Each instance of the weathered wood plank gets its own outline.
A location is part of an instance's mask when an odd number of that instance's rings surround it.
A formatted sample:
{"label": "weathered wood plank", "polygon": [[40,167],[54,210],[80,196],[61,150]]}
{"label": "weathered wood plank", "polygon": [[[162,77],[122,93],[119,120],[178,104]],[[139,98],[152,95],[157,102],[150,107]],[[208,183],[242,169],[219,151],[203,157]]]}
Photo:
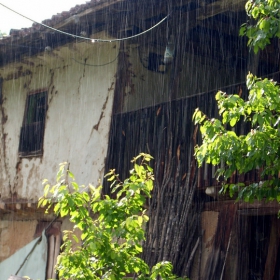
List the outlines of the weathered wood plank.
{"label": "weathered wood plank", "polygon": [[218,14],[224,13],[225,11],[237,9],[235,8],[243,5],[243,3],[245,8],[245,6],[246,0],[219,0],[221,1],[216,1],[210,4],[209,4],[199,10],[197,19],[199,20],[203,20],[214,16]]}
{"label": "weathered wood plank", "polygon": [[207,260],[204,272],[203,273],[202,279],[215,280],[219,279],[223,279],[224,266],[226,261],[227,252],[230,244],[231,239],[231,235],[234,222],[237,211],[237,207],[233,203],[228,205],[224,205],[219,215],[218,219],[218,223],[213,243],[212,250]]}
{"label": "weathered wood plank", "polygon": [[269,245],[268,252],[265,265],[263,280],[273,280],[275,272],[277,257],[279,245],[279,241],[280,225],[276,215],[272,217],[272,220],[270,232]]}

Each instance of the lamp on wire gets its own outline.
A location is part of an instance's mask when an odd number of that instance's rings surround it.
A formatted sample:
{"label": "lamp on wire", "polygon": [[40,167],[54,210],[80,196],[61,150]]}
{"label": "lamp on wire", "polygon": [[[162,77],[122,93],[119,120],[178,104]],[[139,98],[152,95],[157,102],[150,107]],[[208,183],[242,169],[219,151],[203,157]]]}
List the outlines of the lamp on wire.
{"label": "lamp on wire", "polygon": [[166,65],[171,63],[174,57],[175,50],[174,37],[173,35],[170,35],[170,37],[166,46],[164,54],[164,64]]}

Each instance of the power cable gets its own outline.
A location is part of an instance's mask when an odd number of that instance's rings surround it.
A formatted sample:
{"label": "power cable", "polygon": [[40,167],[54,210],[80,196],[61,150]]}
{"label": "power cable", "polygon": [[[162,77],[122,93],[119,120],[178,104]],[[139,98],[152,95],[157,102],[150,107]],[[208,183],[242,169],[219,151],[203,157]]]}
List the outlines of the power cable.
{"label": "power cable", "polygon": [[109,40],[107,39],[94,39],[76,35],[66,32],[62,31],[44,24],[36,21],[16,11],[1,3],[0,4],[1,5],[7,9],[33,22],[52,30],[59,33],[75,38],[79,39],[88,40],[92,42],[92,43],[99,42],[111,42],[122,41],[134,38],[142,35],[152,30],[156,27],[158,26],[166,20],[170,15],[170,13],[156,24],[147,30],[132,36],[116,39]]}

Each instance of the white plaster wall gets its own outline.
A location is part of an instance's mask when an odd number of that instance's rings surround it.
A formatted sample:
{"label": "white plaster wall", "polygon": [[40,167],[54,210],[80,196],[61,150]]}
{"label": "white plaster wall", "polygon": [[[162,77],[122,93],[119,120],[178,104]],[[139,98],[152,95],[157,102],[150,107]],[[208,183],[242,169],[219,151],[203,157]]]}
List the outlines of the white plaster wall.
{"label": "white plaster wall", "polygon": [[[26,58],[23,62],[6,66],[0,70],[0,74],[3,79],[2,125],[0,131],[2,141],[0,149],[0,187],[1,199],[11,198],[11,193],[16,193],[17,197],[33,201],[37,200],[42,194],[43,188],[41,182],[45,177],[54,182],[59,162],[69,161],[71,170],[75,175],[78,183],[83,184],[92,183],[96,185],[103,175],[104,169],[104,161],[106,157],[111,116],[118,53],[119,49],[118,45],[113,43],[96,43],[78,42],[58,48],[50,53],[42,53],[34,57]],[[19,158],[18,153],[19,139],[24,113],[26,98],[29,92],[42,88],[48,88],[48,107],[46,119],[44,142],[44,151],[42,157]],[[19,72],[28,74],[12,79],[12,75],[16,76]],[[90,66],[84,66],[85,59]],[[95,66],[105,64],[109,62],[113,62],[103,66]]]}

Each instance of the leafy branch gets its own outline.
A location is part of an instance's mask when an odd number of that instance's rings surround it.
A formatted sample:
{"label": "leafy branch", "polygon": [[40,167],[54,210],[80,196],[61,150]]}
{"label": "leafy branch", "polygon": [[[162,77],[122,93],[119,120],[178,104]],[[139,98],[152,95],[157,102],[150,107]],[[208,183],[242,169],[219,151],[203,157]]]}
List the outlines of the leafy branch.
{"label": "leafy branch", "polygon": [[[280,129],[279,125],[280,115],[280,89],[276,82],[266,79],[260,79],[249,73],[247,77],[247,86],[249,90],[248,100],[245,100],[238,95],[228,95],[220,91],[216,94],[216,98],[221,119],[210,119],[198,109],[194,113],[193,117],[195,124],[199,124],[202,137],[202,144],[195,147],[195,155],[200,167],[203,162],[210,164],[219,166],[216,173],[218,181],[220,178],[224,185],[223,191],[229,189],[231,197],[237,191],[240,199],[247,201],[251,201],[255,198],[260,199],[264,197],[270,200],[275,199],[280,200],[277,193],[280,193],[280,184],[278,176],[280,168]],[[247,186],[243,183],[226,185],[227,180],[235,173],[244,174],[254,169],[261,169],[261,174],[262,182],[256,183]],[[234,130],[237,124],[242,121],[249,124],[251,130],[245,135],[237,135]]]}
{"label": "leafy branch", "polygon": [[247,23],[242,24],[240,31],[240,35],[242,36],[246,35],[248,38],[248,44],[254,51],[256,54],[260,49],[262,50],[270,43],[272,38],[276,37],[280,38],[280,0],[249,0],[246,4],[245,8],[249,19]]}
{"label": "leafy branch", "polygon": [[64,232],[64,243],[61,247],[62,251],[58,258],[56,268],[59,274],[60,279],[83,279],[87,280],[102,279],[121,279],[128,275],[133,275],[134,279],[169,279],[178,279],[172,272],[173,268],[171,263],[164,261],[155,265],[152,269],[140,258],[144,236],[144,226],[148,219],[144,207],[145,200],[150,197],[153,187],[153,171],[149,164],[152,156],[142,153],[132,160],[133,168],[130,172],[130,176],[122,182],[113,168],[106,176],[111,183],[112,192],[116,195],[115,199],[108,196],[102,196],[101,191],[102,187],[86,186],[80,186],[76,183],[74,175],[67,169],[67,163],[61,164],[57,175],[57,183],[52,186],[47,180],[43,182],[45,186],[44,196],[40,198],[39,205],[48,206],[54,206],[54,213],[63,217],[70,216],[70,220],[74,225],[73,230]]}

